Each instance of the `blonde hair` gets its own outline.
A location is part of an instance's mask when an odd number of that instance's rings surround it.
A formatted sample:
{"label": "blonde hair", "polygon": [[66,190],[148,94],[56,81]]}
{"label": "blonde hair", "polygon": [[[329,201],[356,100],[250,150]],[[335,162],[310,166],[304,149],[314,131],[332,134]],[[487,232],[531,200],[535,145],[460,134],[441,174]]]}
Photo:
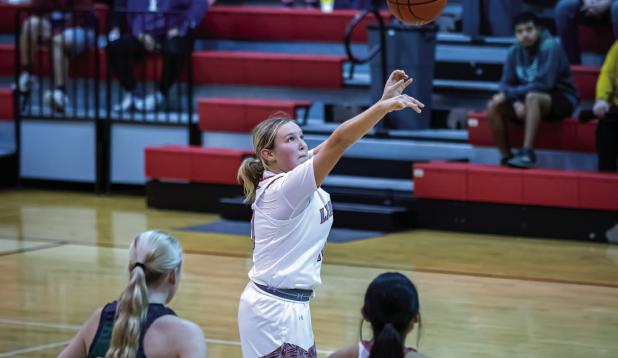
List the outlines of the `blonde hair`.
{"label": "blonde hair", "polygon": [[286,113],[281,112],[277,112],[270,117],[259,124],[254,129],[252,135],[252,141],[255,153],[255,157],[245,159],[242,163],[237,174],[237,180],[243,186],[245,197],[245,203],[252,203],[255,199],[256,189],[259,182],[265,169],[268,169],[267,165],[261,159],[260,154],[263,149],[272,150],[275,146],[276,135],[279,129],[284,125],[293,121]]}
{"label": "blonde hair", "polygon": [[147,285],[155,282],[174,269],[180,270],[182,263],[182,248],[175,238],[165,233],[158,231],[148,231],[142,233],[133,239],[129,249],[129,266],[130,278],[129,283],[118,299],[115,321],[113,327],[110,346],[104,358],[131,358],[136,357],[139,347],[139,343],[142,322],[146,319],[149,303]]}

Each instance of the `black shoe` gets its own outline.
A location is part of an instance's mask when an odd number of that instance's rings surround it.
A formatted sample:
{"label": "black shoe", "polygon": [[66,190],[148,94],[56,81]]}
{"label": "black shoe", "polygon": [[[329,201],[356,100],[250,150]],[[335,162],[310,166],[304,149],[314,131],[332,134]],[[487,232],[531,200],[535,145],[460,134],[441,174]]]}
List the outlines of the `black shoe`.
{"label": "black shoe", "polygon": [[508,161],[512,159],[513,157],[513,155],[510,155],[506,157],[502,157],[500,161],[500,165],[505,166],[507,166]]}
{"label": "black shoe", "polygon": [[528,168],[532,168],[536,162],[536,156],[532,148],[522,148],[516,156],[507,161],[506,165],[513,167],[526,169]]}

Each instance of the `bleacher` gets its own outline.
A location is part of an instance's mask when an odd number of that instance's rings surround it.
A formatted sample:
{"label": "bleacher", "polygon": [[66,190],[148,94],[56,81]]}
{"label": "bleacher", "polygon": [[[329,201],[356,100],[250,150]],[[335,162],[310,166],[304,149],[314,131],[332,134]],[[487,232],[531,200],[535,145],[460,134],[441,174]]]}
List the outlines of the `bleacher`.
{"label": "bleacher", "polygon": [[[136,113],[136,122],[124,122],[115,118],[109,121],[109,151],[102,166],[96,148],[101,134],[88,118],[82,123],[54,118],[50,120],[22,118],[22,166],[20,177],[26,180],[58,180],[70,182],[93,182],[107,175],[109,187],[128,185],[146,186],[147,205],[159,208],[215,212],[228,219],[247,220],[251,210],[241,202],[242,191],[235,178],[237,168],[243,158],[252,154],[250,133],[254,125],[272,113],[281,109],[296,118],[303,128],[309,146],[313,147],[325,139],[341,119],[348,118],[372,103],[369,87],[369,65],[356,66],[353,78],[348,77],[349,68],[341,42],[348,22],[355,16],[356,10],[339,10],[327,15],[316,10],[278,8],[276,4],[257,6],[220,1],[197,28],[192,73],[181,76],[181,81],[193,82],[193,116],[180,115],[174,120],[160,121],[158,116]],[[522,186],[529,176],[548,175],[548,179],[538,179],[540,184],[566,177],[562,190],[586,191],[591,181],[611,191],[616,176],[594,174],[594,122],[582,123],[573,118],[557,124],[543,124],[539,134],[539,164],[554,169],[548,174],[539,169],[527,173],[489,165],[499,160],[482,110],[491,93],[496,90],[503,59],[512,39],[497,38],[473,39],[457,33],[439,33],[437,41],[431,129],[414,131],[396,130],[373,132],[351,148],[324,183],[333,198],[337,226],[388,231],[417,227],[584,239],[577,230],[568,235],[563,231],[533,231],[524,212],[550,208],[551,215],[568,209],[585,217],[592,211],[600,217],[610,217],[616,208],[607,203],[590,207],[587,194],[565,202],[551,199],[530,202],[518,193],[504,202],[499,195],[507,195],[496,178]],[[0,99],[12,102],[7,90],[15,75],[15,48],[11,42],[0,43],[0,84],[6,88]],[[511,220],[483,227],[479,218],[492,212],[488,209],[472,219],[460,213],[477,204],[518,212]],[[598,68],[581,66],[572,68],[579,90],[585,100],[590,100]],[[454,108],[470,110],[466,129],[447,129],[442,120]],[[432,178],[441,176],[431,171],[433,161],[442,161],[445,173],[458,172],[454,179],[445,183],[417,175],[420,168]],[[367,33],[362,25],[352,38],[354,50],[362,54],[367,53]],[[157,58],[151,57],[145,65],[148,80],[154,80],[151,69],[159,66]],[[42,158],[65,158],[66,163],[41,166]],[[10,20],[0,25],[1,33],[13,33],[16,25]],[[96,13],[102,25],[108,15],[104,6],[99,6]],[[101,76],[106,75],[104,50],[100,50]],[[475,170],[494,181],[490,185],[480,180]],[[495,188],[497,197],[485,196],[485,188]],[[14,6],[1,4],[0,11],[10,14]],[[515,145],[522,131],[513,130]],[[533,197],[542,191],[535,189],[529,193]],[[188,135],[188,126],[199,135]],[[63,138],[62,148],[58,149],[58,137]],[[84,172],[74,168],[89,168]]]}

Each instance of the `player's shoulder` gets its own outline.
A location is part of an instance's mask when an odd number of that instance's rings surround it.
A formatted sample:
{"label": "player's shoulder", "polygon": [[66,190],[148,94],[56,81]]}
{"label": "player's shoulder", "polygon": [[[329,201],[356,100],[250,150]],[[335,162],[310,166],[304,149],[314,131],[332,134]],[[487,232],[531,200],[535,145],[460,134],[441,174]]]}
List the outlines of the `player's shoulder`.
{"label": "player's shoulder", "polygon": [[179,317],[174,315],[164,315],[159,318],[154,322],[152,327],[157,329],[161,329],[170,332],[175,332],[181,336],[188,336],[203,335],[201,327],[193,322]]}

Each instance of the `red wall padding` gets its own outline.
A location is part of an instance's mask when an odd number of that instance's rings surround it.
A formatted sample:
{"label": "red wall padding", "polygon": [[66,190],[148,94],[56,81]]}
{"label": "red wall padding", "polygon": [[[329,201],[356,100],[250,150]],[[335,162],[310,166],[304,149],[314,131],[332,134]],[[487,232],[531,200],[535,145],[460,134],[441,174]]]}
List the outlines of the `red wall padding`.
{"label": "red wall padding", "polygon": [[214,184],[221,184],[238,185],[236,178],[237,171],[244,158],[253,154],[251,151],[236,150],[219,148],[193,147],[185,146],[163,146],[161,147],[148,147],[145,151],[145,174],[150,179],[162,179],[181,180],[189,182],[198,182]]}
{"label": "red wall padding", "polygon": [[425,197],[440,199],[467,201],[467,166],[464,164],[453,164],[445,165],[437,163],[433,164],[413,165],[414,187],[415,196],[420,198]]}
{"label": "red wall padding", "polygon": [[526,170],[479,164],[433,162],[414,165],[414,195],[418,198],[425,198],[464,201],[489,202],[500,204],[515,204],[605,210],[618,210],[618,174],[537,169]]}
{"label": "red wall padding", "polygon": [[284,111],[293,118],[297,108],[307,108],[311,106],[311,101],[256,100],[225,98],[198,99],[199,126],[202,131],[214,131],[251,132],[255,126],[277,111]]}
{"label": "red wall padding", "polygon": [[15,117],[14,112],[14,104],[13,99],[12,90],[7,88],[0,88],[0,120],[14,120]]}
{"label": "red wall padding", "polygon": [[[541,122],[535,142],[535,148],[583,152],[595,152],[595,133],[597,122],[593,121],[586,123],[581,123],[575,118],[568,118],[562,121],[554,123],[545,122]],[[495,146],[489,125],[489,121],[485,112],[472,112],[468,114],[468,140],[470,144],[477,146]],[[508,126],[509,140],[511,145],[515,147],[522,146],[524,129],[523,125],[509,122]]]}

